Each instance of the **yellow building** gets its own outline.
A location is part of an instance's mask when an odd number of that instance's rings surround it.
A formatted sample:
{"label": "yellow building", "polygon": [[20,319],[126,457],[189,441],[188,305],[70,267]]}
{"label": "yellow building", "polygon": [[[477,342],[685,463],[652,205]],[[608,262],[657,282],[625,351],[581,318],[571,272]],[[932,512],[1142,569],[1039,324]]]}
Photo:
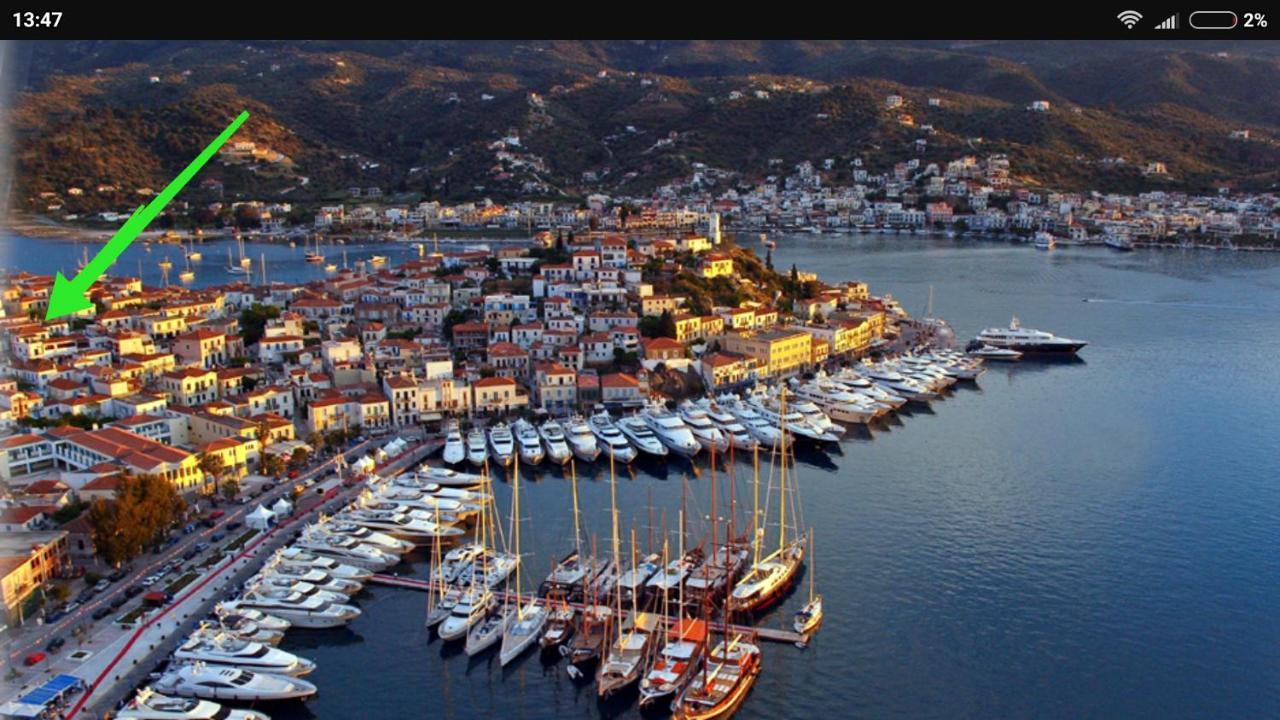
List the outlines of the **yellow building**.
{"label": "yellow building", "polygon": [[680,342],[687,342],[700,336],[701,334],[701,318],[697,316],[689,314],[680,314],[675,317],[674,321],[676,328],[676,340]]}
{"label": "yellow building", "polygon": [[758,361],[761,375],[765,377],[776,377],[796,373],[811,361],[812,353],[811,337],[808,333],[795,330],[785,329],[758,333],[753,335],[729,333],[721,337],[721,346],[724,351],[750,356]]}
{"label": "yellow building", "polygon": [[733,261],[731,256],[721,253],[710,253],[703,261],[701,269],[701,273],[704,278],[727,277],[732,275],[734,271]]}
{"label": "yellow building", "polygon": [[19,607],[33,592],[69,566],[67,532],[63,531],[46,532],[22,532],[0,533],[0,597],[3,601],[9,624],[15,624],[21,620]]}
{"label": "yellow building", "polygon": [[164,373],[160,379],[160,388],[169,398],[171,403],[192,406],[208,403],[217,399],[217,373],[212,370],[185,368]]}

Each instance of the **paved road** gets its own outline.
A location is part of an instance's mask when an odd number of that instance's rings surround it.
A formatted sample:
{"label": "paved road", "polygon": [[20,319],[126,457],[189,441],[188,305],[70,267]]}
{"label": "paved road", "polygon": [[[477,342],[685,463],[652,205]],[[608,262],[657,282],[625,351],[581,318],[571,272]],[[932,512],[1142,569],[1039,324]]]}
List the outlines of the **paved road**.
{"label": "paved road", "polygon": [[[337,459],[335,456],[300,474],[293,482],[285,481],[248,503],[229,507],[218,526],[208,528],[198,525],[198,530],[188,535],[180,535],[177,542],[169,548],[156,555],[145,554],[135,559],[131,573],[77,609],[74,613],[51,624],[39,625],[33,623],[14,629],[7,652],[10,665],[15,670],[20,669],[22,659],[32,652],[43,651],[47,643],[55,637],[65,637],[67,642],[58,655],[51,654],[43,663],[32,667],[29,671],[49,670],[77,648],[71,633],[76,626],[87,625],[92,636],[87,638],[87,644],[97,645],[104,639],[104,634],[118,635],[124,632],[113,623],[114,618],[126,612],[124,605],[99,621],[92,621],[92,614],[95,609],[109,605],[112,599],[171,561],[181,561],[181,556],[200,542],[205,542],[214,534],[220,532],[226,534],[225,525],[231,522],[242,521],[245,515],[259,503],[270,504],[289,493],[296,482],[302,482],[332,469]],[[350,460],[383,443],[382,439],[370,439],[345,451],[343,455]],[[210,550],[217,549],[211,544]]]}

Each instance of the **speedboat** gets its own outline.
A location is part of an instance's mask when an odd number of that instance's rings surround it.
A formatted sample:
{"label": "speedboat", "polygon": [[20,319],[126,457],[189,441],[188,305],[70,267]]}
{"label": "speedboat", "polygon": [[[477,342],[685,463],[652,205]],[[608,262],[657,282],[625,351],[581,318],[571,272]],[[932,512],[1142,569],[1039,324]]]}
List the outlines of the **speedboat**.
{"label": "speedboat", "polygon": [[514,423],[514,433],[520,461],[530,465],[537,465],[541,463],[545,455],[537,429],[530,423],[522,418]]}
{"label": "speedboat", "polygon": [[711,420],[706,412],[686,399],[678,408],[680,418],[698,442],[710,452],[723,453],[728,450],[730,441]]}
{"label": "speedboat", "polygon": [[514,438],[511,431],[505,423],[499,422],[489,432],[489,439],[493,459],[501,466],[505,467],[509,466],[514,462],[515,454]]}
{"label": "speedboat", "polygon": [[567,422],[565,426],[567,430],[567,439],[574,456],[585,462],[593,462],[600,456],[601,449],[595,435],[585,419],[579,415],[574,415]]}
{"label": "speedboat", "polygon": [[637,450],[631,445],[607,412],[603,410],[591,416],[588,422],[593,434],[613,460],[628,463],[632,462],[637,456]]}
{"label": "speedboat", "polygon": [[248,592],[239,599],[225,603],[229,608],[238,609],[242,608],[259,610],[289,620],[296,628],[319,629],[344,626],[360,615],[361,611],[352,605],[324,600],[320,598],[280,589],[258,588]]}
{"label": "speedboat", "polygon": [[642,709],[660,701],[678,696],[697,671],[704,651],[708,635],[708,627],[706,621],[699,619],[681,619],[668,629],[666,643],[654,661],[646,676],[641,680],[639,705]]}
{"label": "speedboat", "polygon": [[488,454],[485,435],[483,431],[478,429],[473,429],[468,434],[467,438],[466,455],[469,462],[473,465],[479,467],[484,465]]}
{"label": "speedboat", "polygon": [[363,582],[372,577],[373,572],[365,568],[339,562],[332,558],[317,554],[295,547],[290,547],[277,552],[274,561],[280,567],[313,568],[324,572],[334,578]]}
{"label": "speedboat", "polygon": [[1048,332],[1032,329],[1022,328],[1017,318],[1014,316],[1008,328],[988,328],[979,333],[975,339],[978,342],[1000,348],[1015,350],[1025,354],[1074,354],[1088,344],[1084,341],[1060,337]]}
{"label": "speedboat", "polygon": [[657,641],[654,636],[661,617],[652,613],[636,613],[624,621],[608,653],[599,666],[597,674],[597,690],[599,698],[607,698],[621,691],[639,679],[646,662],[652,654],[652,647]]}
{"label": "speedboat", "polygon": [[340,563],[354,566],[378,573],[399,562],[398,556],[348,537],[312,531],[308,528],[295,544],[299,548],[323,556],[331,558]]}
{"label": "speedboat", "polygon": [[667,446],[653,433],[645,419],[637,415],[623,417],[618,424],[618,428],[629,441],[640,451],[655,457],[666,457],[669,453]]}
{"label": "speedboat", "polygon": [[442,457],[443,461],[450,465],[457,465],[467,460],[466,444],[460,432],[457,421],[453,421],[446,427],[446,439]]}
{"label": "speedboat", "polygon": [[173,657],[179,661],[235,666],[273,674],[300,677],[315,671],[315,663],[283,650],[260,643],[238,639],[226,633],[209,629],[198,629],[181,645],[174,652]]}
{"label": "speedboat", "polygon": [[449,616],[440,623],[437,631],[442,640],[449,641],[460,640],[466,638],[470,629],[484,617],[497,602],[487,588],[471,588],[462,594],[452,609]]}
{"label": "speedboat", "polygon": [[318,691],[315,685],[302,679],[232,667],[196,663],[173,666],[152,682],[152,687],[159,692],[174,696],[249,702],[257,702],[309,698]]}
{"label": "speedboat", "polygon": [[214,701],[192,698],[172,697],[159,694],[147,686],[138,691],[134,698],[123,708],[115,712],[112,716],[115,720],[271,720],[264,714],[256,711],[225,708]]}
{"label": "speedboat", "polygon": [[[573,452],[565,435],[563,427],[555,419],[548,419],[537,429],[545,446],[547,458],[558,465],[565,465],[573,456]],[[594,436],[591,442],[594,446]],[[586,430],[589,437],[590,431]]]}
{"label": "speedboat", "polygon": [[685,457],[694,457],[703,447],[678,414],[672,412],[663,405],[654,403],[641,411],[640,416],[661,443],[674,452]]}
{"label": "speedboat", "polygon": [[1022,359],[1023,353],[1015,349],[997,347],[989,344],[982,344],[972,349],[967,351],[969,355],[988,361],[1007,362],[1015,362]]}

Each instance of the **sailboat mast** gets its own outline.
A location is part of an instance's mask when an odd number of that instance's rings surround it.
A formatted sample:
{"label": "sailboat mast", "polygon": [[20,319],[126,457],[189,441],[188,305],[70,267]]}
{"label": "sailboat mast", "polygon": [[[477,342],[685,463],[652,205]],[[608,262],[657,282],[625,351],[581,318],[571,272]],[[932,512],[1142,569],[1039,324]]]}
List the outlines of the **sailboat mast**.
{"label": "sailboat mast", "polygon": [[760,543],[762,535],[761,528],[759,527],[760,509],[759,486],[759,471],[758,442],[753,449],[754,495],[752,522],[752,533],[753,565],[758,565],[760,560]]}
{"label": "sailboat mast", "polygon": [[571,480],[573,511],[575,550],[577,552],[579,564],[582,560],[581,555],[581,543],[579,509],[576,475],[576,464],[572,459],[570,463],[571,473]]}
{"label": "sailboat mast", "polygon": [[520,546],[520,526],[519,501],[519,463],[515,462],[513,479],[512,519],[513,529],[513,540],[515,552],[515,563],[516,581],[515,585],[517,617],[523,619],[520,595],[522,591],[521,576],[521,568],[522,562]]}
{"label": "sailboat mast", "polygon": [[780,475],[779,485],[780,489],[779,514],[779,552],[781,553],[785,547],[786,527],[786,479],[787,457],[785,420],[786,412],[786,393],[779,393],[779,406],[780,424],[782,424]]}

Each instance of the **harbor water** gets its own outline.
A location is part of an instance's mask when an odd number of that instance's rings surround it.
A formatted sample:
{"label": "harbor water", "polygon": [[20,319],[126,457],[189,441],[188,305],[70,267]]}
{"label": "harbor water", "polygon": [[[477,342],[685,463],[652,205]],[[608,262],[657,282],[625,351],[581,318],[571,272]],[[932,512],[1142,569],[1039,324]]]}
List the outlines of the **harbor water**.
{"label": "harbor water", "polygon": [[[1124,253],[1075,246],[1042,253],[1024,245],[886,236],[780,236],[773,257],[776,269],[815,270],[826,281],[861,280],[920,315],[933,288],[935,314],[948,319],[962,341],[1017,314],[1024,325],[1090,341],[1079,362],[994,364],[977,384],[868,430],[852,429],[839,452],[801,450],[796,460],[804,523],[816,532],[816,580],[826,604],[826,622],[807,649],[764,642],[764,671],[737,717],[1082,718],[1275,717],[1280,708],[1280,432],[1280,255],[1171,250]],[[424,630],[425,593],[371,585],[355,598],[364,614],[341,631],[291,631],[281,647],[317,661],[318,696],[306,704],[266,708],[274,718],[504,717],[525,719],[639,717],[631,697],[600,705],[593,689],[532,652],[503,669],[493,652],[473,659]],[[703,541],[712,511],[712,475],[705,456],[694,465],[642,463],[616,474],[623,557],[630,555],[632,528],[640,549],[660,551],[664,536],[675,555],[682,507],[688,544]],[[533,588],[573,543],[571,481],[556,468],[522,473],[524,587]],[[598,463],[577,473],[585,546],[611,555],[609,467]],[[10,270],[74,269],[78,245],[10,238],[4,264]],[[739,531],[748,521],[753,476],[750,463],[740,457],[716,474],[715,514],[728,521],[733,501]],[[807,578],[760,624],[782,628],[807,594]],[[430,555],[420,552],[397,572],[425,578]],[[222,268],[226,251],[211,242],[204,263]],[[496,485],[499,508],[510,509],[510,481]]]}

